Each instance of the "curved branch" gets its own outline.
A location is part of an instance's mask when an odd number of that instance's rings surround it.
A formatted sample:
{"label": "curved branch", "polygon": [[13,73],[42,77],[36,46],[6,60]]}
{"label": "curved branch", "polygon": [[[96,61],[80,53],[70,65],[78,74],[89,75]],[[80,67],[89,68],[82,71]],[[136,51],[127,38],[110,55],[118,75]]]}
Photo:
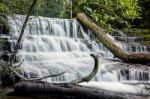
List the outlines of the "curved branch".
{"label": "curved branch", "polygon": [[82,79],[85,81],[88,82],[95,76],[98,71],[99,67],[99,61],[98,56],[97,56],[93,54],[90,55],[93,57],[95,64],[94,63],[94,68],[90,75]]}
{"label": "curved branch", "polygon": [[24,60],[23,60],[17,65],[12,66],[14,70],[15,69],[19,67],[23,64]]}
{"label": "curved branch", "polygon": [[94,62],[94,67],[91,73],[87,76],[79,80],[75,80],[70,83],[74,83],[72,84],[76,83],[75,84],[83,82],[88,82],[95,76],[98,71],[99,67],[99,61],[98,56],[94,55],[95,54],[90,54],[91,57],[93,57],[95,64]]}

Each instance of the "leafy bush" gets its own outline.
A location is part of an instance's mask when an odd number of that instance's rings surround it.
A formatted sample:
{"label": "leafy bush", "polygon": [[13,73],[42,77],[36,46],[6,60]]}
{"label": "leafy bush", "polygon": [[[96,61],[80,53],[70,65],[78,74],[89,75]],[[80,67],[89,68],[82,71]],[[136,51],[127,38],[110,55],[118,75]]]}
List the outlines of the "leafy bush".
{"label": "leafy bush", "polygon": [[[107,30],[111,30],[111,29],[116,27],[120,28],[125,27],[130,27],[130,21],[131,21],[140,15],[139,13],[141,9],[140,8],[138,5],[138,0],[73,0],[73,11],[74,13],[83,12],[87,14],[89,16],[96,22]],[[68,6],[70,6],[69,3]]]}

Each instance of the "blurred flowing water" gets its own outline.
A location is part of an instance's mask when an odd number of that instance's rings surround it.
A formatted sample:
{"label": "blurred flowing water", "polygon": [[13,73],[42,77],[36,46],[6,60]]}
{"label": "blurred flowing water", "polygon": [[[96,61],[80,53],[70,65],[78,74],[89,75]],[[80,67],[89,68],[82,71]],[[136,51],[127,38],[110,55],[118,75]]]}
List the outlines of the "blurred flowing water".
{"label": "blurred flowing water", "polygon": [[[138,94],[150,94],[143,87],[131,86],[129,87],[133,87],[133,91],[129,91],[127,87],[120,83],[125,82],[149,82],[150,78],[149,68],[146,69],[146,71],[144,70],[132,68],[133,69],[125,69],[117,68],[113,69],[116,65],[121,63],[120,59],[115,58],[111,52],[101,44],[96,43],[93,39],[93,33],[89,30],[83,27],[77,20],[69,19],[58,19],[42,17],[36,17],[32,16],[29,20],[22,40],[20,44],[19,49],[17,56],[17,61],[25,60],[24,61],[21,67],[21,74],[29,78],[42,77],[47,75],[60,73],[66,71],[66,73],[60,76],[45,79],[44,81],[51,82],[67,82],[87,76],[92,70],[94,65],[94,60],[90,57],[90,53],[94,53],[99,56],[100,66],[99,70],[97,74],[93,79],[91,83],[85,84],[84,83],[81,85],[89,86],[93,86],[93,87],[102,85],[104,87],[101,89],[111,90],[110,88],[107,88],[107,84],[112,84],[112,86],[117,86],[119,92],[124,88],[124,92]],[[21,30],[21,28],[25,19],[25,16],[16,14],[14,18],[8,17],[8,21],[10,22],[11,28],[8,34],[1,34],[1,36],[9,41],[9,48],[3,51],[3,55],[8,56],[7,61],[9,61],[9,57],[13,51],[15,44]],[[107,35],[115,44],[127,52],[150,52],[150,46],[143,46],[139,44],[132,44],[121,42],[116,40],[116,37],[110,36],[112,35]],[[134,42],[135,37],[127,37],[125,35],[117,37],[125,40],[130,42]],[[116,91],[113,87],[112,90]],[[134,90],[137,89],[138,91]],[[1,95],[0,98],[1,99]]]}

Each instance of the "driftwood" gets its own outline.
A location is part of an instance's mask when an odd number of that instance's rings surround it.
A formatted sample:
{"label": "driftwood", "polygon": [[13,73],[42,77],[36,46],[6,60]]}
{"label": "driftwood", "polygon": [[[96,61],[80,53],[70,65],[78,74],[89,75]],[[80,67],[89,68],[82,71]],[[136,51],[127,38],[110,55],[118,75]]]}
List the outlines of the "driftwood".
{"label": "driftwood", "polygon": [[[88,98],[99,99],[103,97],[108,97],[103,99],[108,99],[106,98],[111,97],[113,99],[120,99],[120,96],[116,95],[115,96],[111,95],[107,96],[104,95],[103,92],[96,91],[93,90],[89,88],[87,89],[78,85],[78,83],[83,82],[87,82],[91,80],[95,75],[97,72],[99,68],[99,63],[98,56],[91,54],[95,62],[94,67],[92,71],[88,76],[83,78],[80,80],[75,80],[69,83],[58,83],[60,84],[52,83],[48,83],[39,81],[39,79],[37,80],[31,79],[33,80],[28,79],[24,79],[24,81],[22,81],[16,84],[14,88],[14,92],[9,95],[18,96],[23,96],[27,97],[29,96],[36,97],[34,96],[45,97],[49,97],[53,98],[53,97],[61,99],[63,98],[80,99]],[[13,71],[18,77],[22,78],[22,76],[16,72],[14,71]],[[98,92],[101,94],[99,96]]]}
{"label": "driftwood", "polygon": [[14,92],[9,93],[8,95],[10,96],[14,96],[29,97],[40,97],[44,98],[47,97],[57,99],[127,99],[125,94],[120,94],[113,92],[106,91],[102,90],[98,90],[85,87],[72,85],[73,84],[53,84],[45,83],[39,82],[41,83],[24,82],[19,82],[21,83],[16,84],[14,88]]}
{"label": "driftwood", "polygon": [[[5,68],[9,70],[22,80],[22,81],[35,82],[45,79],[50,77],[54,77],[59,76],[65,73],[67,72],[62,72],[57,74],[45,76],[40,78],[29,78],[31,79],[27,78],[26,78],[20,74],[14,69],[16,68],[13,68],[8,65],[8,66],[0,64],[2,65],[0,66],[7,67]],[[89,75],[85,77],[80,80],[75,80],[70,82],[70,83],[75,84],[77,84],[81,82],[87,82],[91,80],[96,74],[99,68],[99,61],[98,56],[97,56],[93,54],[91,54],[91,58],[92,56],[94,60],[94,67],[92,71]],[[17,65],[16,67],[19,67],[21,65],[22,61],[19,65],[19,66]]]}
{"label": "driftwood", "polygon": [[95,63],[93,71],[88,75],[90,76],[84,77],[84,78],[80,80],[76,80],[69,83],[49,83],[41,81],[22,81],[17,83],[14,87],[14,91],[8,94],[8,96],[26,97],[36,97],[43,98],[66,99],[137,99],[137,96],[129,94],[124,93],[120,93],[109,91],[97,89],[85,87],[78,85],[78,83],[86,81],[87,82],[92,79],[95,75],[98,69],[99,65],[98,66],[99,60],[98,62],[98,57],[92,54],[91,56],[94,58]]}
{"label": "driftwood", "polygon": [[31,78],[26,78],[20,74],[16,71],[11,68],[9,68],[11,71],[12,72],[18,77],[22,80],[25,81],[34,81],[32,82],[36,81],[34,82],[39,81],[50,77],[54,77],[59,76],[65,73],[66,72],[63,72],[56,74],[46,76],[39,78],[33,78],[29,79]]}
{"label": "driftwood", "polygon": [[102,43],[103,43],[105,47],[109,49],[111,53],[112,52],[114,55],[114,56],[120,59],[125,62],[136,63],[144,64],[149,63],[150,63],[150,54],[148,53],[131,53],[129,54],[125,52],[120,48],[113,43],[106,35],[105,31],[100,27],[95,24],[92,20],[83,13],[78,13],[77,15],[77,19],[85,26],[92,30],[97,36]]}
{"label": "driftwood", "polygon": [[121,93],[111,91],[103,90],[99,90],[92,88],[85,87],[72,84],[61,84],[63,83],[56,84],[52,84],[44,82],[36,82],[38,83],[30,82],[18,82],[14,87],[14,91],[9,93],[8,92],[8,96],[26,97],[42,98],[62,99],[149,99],[148,97],[144,96],[138,96],[133,94]]}
{"label": "driftwood", "polygon": [[21,75],[21,74],[16,71],[16,68],[20,67],[22,65],[23,61],[21,61],[18,65],[4,64],[0,64],[0,68],[1,66],[0,71],[2,72],[6,72],[8,76],[9,73],[7,72],[12,72],[13,74],[19,78],[24,81],[36,81],[34,82],[39,81],[50,77],[54,77],[62,75],[62,74],[67,73],[65,71],[57,74],[49,75],[43,77],[37,78],[27,78]]}

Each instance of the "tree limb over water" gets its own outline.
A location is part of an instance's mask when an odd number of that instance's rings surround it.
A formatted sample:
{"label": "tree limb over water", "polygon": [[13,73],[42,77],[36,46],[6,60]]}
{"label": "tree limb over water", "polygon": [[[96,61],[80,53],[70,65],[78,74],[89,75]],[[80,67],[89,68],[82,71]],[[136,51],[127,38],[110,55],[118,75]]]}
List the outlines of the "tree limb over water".
{"label": "tree limb over water", "polygon": [[87,76],[79,80],[75,80],[70,83],[75,83],[88,82],[95,76],[98,71],[99,67],[99,61],[98,56],[97,56],[93,54],[91,54],[91,58],[92,56],[94,60],[94,67],[91,73]]}
{"label": "tree limb over water", "polygon": [[[4,71],[4,72],[7,71],[11,71],[13,73],[23,81],[34,82],[40,81],[47,78],[52,77],[54,77],[62,75],[67,72],[62,72],[57,74],[49,75],[39,78],[27,78],[22,75],[18,72],[17,73],[16,68],[14,68],[11,66],[9,65],[11,64],[0,64],[0,68],[1,66],[2,68]],[[93,54],[91,54],[91,58],[92,56],[94,60],[94,67],[91,73],[87,76],[82,78],[83,79],[71,81],[70,84],[77,84],[83,82],[89,82],[96,74],[99,68],[99,61],[98,56],[97,56]],[[17,65],[15,67],[20,67],[20,66],[22,62]],[[6,70],[3,69],[4,67]]]}
{"label": "tree limb over water", "polygon": [[116,57],[120,59],[125,62],[136,63],[144,64],[149,63],[150,63],[150,54],[148,53],[131,53],[129,54],[125,52],[120,48],[113,43],[106,35],[105,31],[100,27],[95,24],[90,18],[83,13],[78,13],[77,15],[77,19],[85,26],[92,30],[97,36],[101,42],[102,42],[104,46],[110,50],[110,53],[111,51],[114,55]]}
{"label": "tree limb over water", "polygon": [[[20,66],[23,62],[23,61],[18,64],[20,65],[14,66],[13,66],[15,62],[16,58],[16,55],[18,51],[18,47],[21,41],[24,34],[24,31],[26,27],[28,21],[33,9],[36,4],[38,0],[33,0],[27,15],[22,27],[21,32],[19,36],[16,44],[15,47],[14,51],[11,57],[11,61],[5,64],[0,64],[0,71],[4,73],[4,75],[1,76],[5,76],[5,73],[8,74],[9,74],[7,71],[14,73],[16,76],[23,80],[28,81],[37,81],[45,79],[49,77],[54,77],[59,76],[65,73],[66,72],[64,72],[57,74],[45,76],[46,77],[36,78],[30,79],[26,78],[20,74],[15,70],[17,67],[21,67]],[[7,78],[6,81],[7,83]]]}
{"label": "tree limb over water", "polygon": [[14,70],[10,67],[8,68],[18,77],[24,81],[29,81],[29,82],[33,81],[34,82],[42,80],[50,77],[54,77],[62,75],[67,72],[63,72],[56,74],[50,75],[39,78],[26,78],[20,74],[16,71]]}

